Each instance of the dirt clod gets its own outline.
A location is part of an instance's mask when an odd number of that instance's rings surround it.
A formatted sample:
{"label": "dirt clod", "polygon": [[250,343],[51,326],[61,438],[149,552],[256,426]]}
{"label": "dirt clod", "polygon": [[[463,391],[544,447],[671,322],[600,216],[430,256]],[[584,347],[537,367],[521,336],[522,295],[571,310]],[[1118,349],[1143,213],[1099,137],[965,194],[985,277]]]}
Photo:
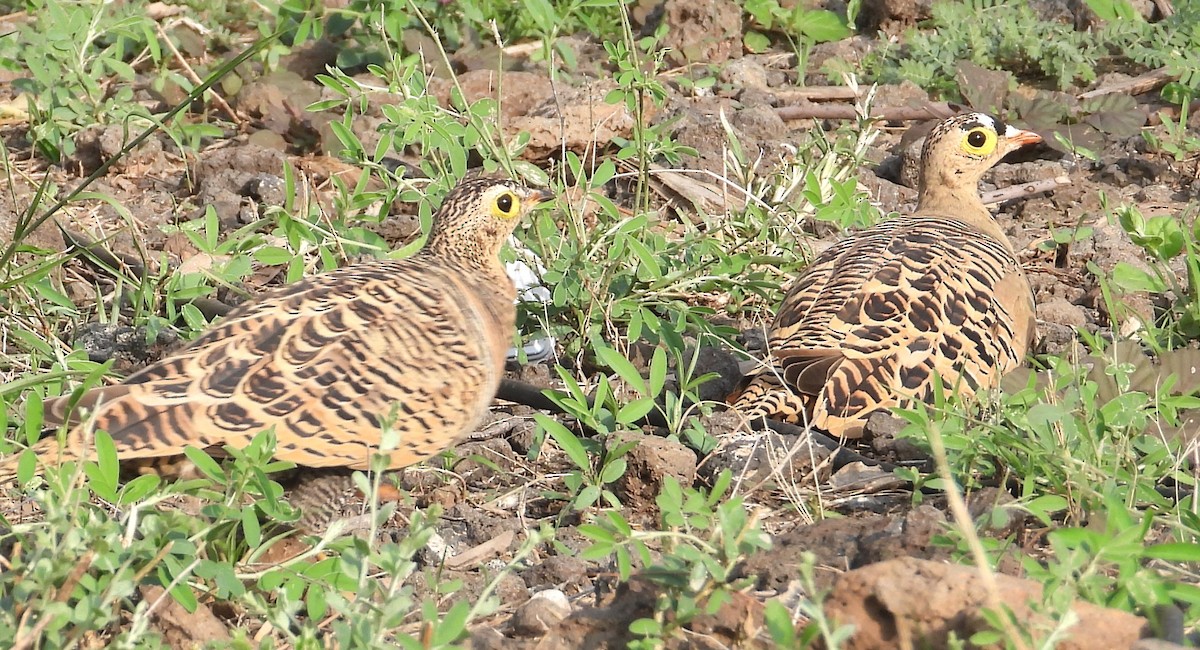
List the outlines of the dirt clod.
{"label": "dirt clod", "polygon": [[537,593],[517,610],[510,621],[510,625],[514,635],[525,637],[539,637],[545,635],[551,628],[570,615],[572,608],[565,594],[561,590],[551,589]]}
{"label": "dirt clod", "polygon": [[224,623],[203,603],[199,603],[194,612],[189,612],[159,585],[145,585],[140,588],[143,600],[159,604],[152,616],[153,623],[169,647],[175,650],[190,650],[205,647],[211,642],[228,641],[232,639]]}
{"label": "dirt clod", "polygon": [[551,555],[541,562],[525,570],[520,574],[530,588],[536,589],[541,588],[553,587],[571,594],[575,594],[590,586],[588,563],[574,556],[566,555]]}
{"label": "dirt clod", "polygon": [[[1053,629],[1053,622],[1037,604],[1041,597],[1041,584],[1004,575],[995,575],[1000,603],[991,602],[986,582],[975,568],[905,557],[875,564],[843,574],[837,580],[825,604],[826,614],[839,624],[853,624],[857,631],[843,647],[854,650],[905,647],[946,647],[951,633],[963,640],[990,627],[981,614],[983,608],[1001,604],[1016,614],[1020,629]],[[1146,619],[1124,612],[1079,602],[1072,609],[1080,620],[1057,647],[1067,650],[1081,650],[1095,648],[1126,648],[1146,633]]]}
{"label": "dirt clod", "polygon": [[676,66],[699,62],[718,64],[741,55],[742,7],[731,0],[665,0],[664,20],[671,26],[663,45],[671,48],[670,59]]}
{"label": "dirt clod", "polygon": [[691,485],[695,480],[697,464],[695,452],[678,441],[658,437],[632,434],[624,434],[613,439],[613,444],[622,444],[631,440],[637,443],[626,456],[628,469],[616,482],[618,496],[626,506],[644,512],[656,510],[654,503],[667,476],[673,477],[682,485]]}

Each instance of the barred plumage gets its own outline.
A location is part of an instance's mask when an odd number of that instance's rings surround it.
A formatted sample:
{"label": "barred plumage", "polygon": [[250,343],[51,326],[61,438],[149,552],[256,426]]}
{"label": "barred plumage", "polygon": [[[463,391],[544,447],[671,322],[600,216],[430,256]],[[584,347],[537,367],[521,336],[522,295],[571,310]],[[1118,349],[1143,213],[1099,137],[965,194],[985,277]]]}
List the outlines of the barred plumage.
{"label": "barred plumage", "polygon": [[770,329],[768,344],[769,360],[730,401],[750,418],[768,417],[798,424],[808,423],[843,437],[859,437],[869,414],[913,400],[931,401],[936,375],[948,391],[967,395],[998,385],[1000,376],[1022,363],[1034,336],[1033,293],[1006,236],[982,204],[977,187],[982,174],[1009,152],[1042,139],[1035,134],[1008,127],[988,115],[974,113],[947,119],[930,132],[923,149],[918,206],[915,215],[893,218],[840,241],[820,255],[789,290]]}
{"label": "barred plumage", "polygon": [[[274,426],[277,458],[308,467],[365,469],[380,444],[381,422],[390,418],[400,438],[399,448],[391,452],[388,468],[406,467],[448,447],[478,424],[496,393],[515,322],[515,290],[498,257],[500,248],[523,214],[547,195],[506,179],[473,175],[454,188],[435,217],[428,244],[410,259],[371,261],[326,273],[270,292],[238,308],[182,350],[114,385],[89,391],[79,403],[112,438],[122,461],[177,456],[186,448],[244,447],[260,431]],[[90,426],[75,425],[61,448],[52,436],[34,446],[40,464],[91,458]],[[65,397],[47,404],[47,424],[72,418]],[[0,461],[0,481],[14,476],[16,456]]]}

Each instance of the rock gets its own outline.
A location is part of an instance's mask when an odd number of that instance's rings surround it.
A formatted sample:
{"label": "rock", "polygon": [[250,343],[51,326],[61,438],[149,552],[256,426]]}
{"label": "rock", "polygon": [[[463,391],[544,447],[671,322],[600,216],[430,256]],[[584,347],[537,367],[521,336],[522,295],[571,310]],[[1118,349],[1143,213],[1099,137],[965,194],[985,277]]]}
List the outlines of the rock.
{"label": "rock", "polygon": [[253,177],[248,181],[243,189],[243,193],[263,205],[281,207],[286,203],[286,183],[284,179],[274,174],[260,174]]}
{"label": "rock", "polygon": [[1142,639],[1132,645],[1129,650],[1189,650],[1190,646],[1186,646],[1159,639]]}
{"label": "rock", "polygon": [[1076,334],[1074,328],[1056,323],[1038,322],[1036,327],[1037,331],[1036,353],[1057,355],[1062,354],[1073,348],[1076,343]]}
{"label": "rock", "polygon": [[[690,379],[713,373],[717,375],[699,385],[695,390],[700,400],[722,402],[737,388],[743,377],[740,367],[740,360],[739,356],[723,348],[715,347],[701,347],[698,351],[694,351],[695,363],[689,372],[681,373]],[[693,358],[693,349],[689,348],[683,355],[685,371]],[[678,368],[673,362],[672,369],[676,377],[682,376]],[[673,389],[678,390],[677,384]]]}
{"label": "rock", "polygon": [[[807,436],[790,436],[769,431],[763,432],[736,433],[722,437],[720,445],[706,458],[701,466],[702,475],[710,478],[729,468],[744,486],[769,488],[780,483],[799,484],[813,481],[814,463],[825,473],[829,469],[824,462],[832,453],[821,445],[812,444]],[[712,433],[713,429],[706,426],[706,430]],[[824,475],[817,480],[824,480]]]}
{"label": "rock", "polygon": [[144,601],[160,603],[150,618],[153,626],[170,648],[197,648],[210,646],[210,642],[231,641],[232,637],[224,623],[211,610],[203,601],[195,605],[195,610],[190,612],[173,598],[167,595],[164,589],[157,585],[142,585],[139,590]]}
{"label": "rock", "polygon": [[[808,73],[805,80],[810,85],[843,83],[839,77],[828,78],[823,74],[813,71],[821,71],[829,60],[840,60],[849,64],[850,69],[860,69],[868,55],[880,46],[881,41],[873,37],[862,33],[848,38],[817,44],[811,48],[806,66]],[[877,102],[876,105],[885,105]]]}
{"label": "rock", "polygon": [[[949,557],[949,550],[932,544],[933,536],[942,533],[946,524],[945,514],[927,503],[914,509],[901,518],[889,513],[849,518],[834,518],[821,520],[774,537],[772,548],[749,556],[735,571],[735,577],[752,577],[759,589],[784,592],[792,582],[800,578],[799,567],[806,552],[814,553],[817,567],[832,567],[840,570],[853,569],[883,560],[907,556],[941,560]],[[815,574],[817,590],[830,587],[838,575],[826,570],[818,570]]]}
{"label": "rock", "polygon": [[[513,71],[505,71],[502,76],[493,69],[480,69],[463,73],[458,76],[458,82],[466,102],[470,104],[484,98],[499,99],[499,108],[503,119],[508,120],[529,114],[549,98],[554,96],[554,89],[547,74]],[[439,104],[445,107],[451,107],[450,97],[455,87],[453,83],[443,81],[430,84],[430,94],[436,97]]]}
{"label": "rock", "polygon": [[[620,584],[615,593],[604,606],[580,608],[562,621],[537,643],[538,650],[564,650],[580,648],[608,649],[625,648],[637,639],[629,630],[630,623],[638,619],[653,616],[656,601],[664,588],[659,583],[635,575],[629,582]],[[695,647],[750,648],[763,647],[752,642],[762,627],[762,604],[746,594],[736,592],[715,613],[700,613],[684,626],[690,632],[682,637],[691,641],[683,643],[668,641],[664,648],[691,648]]]}
{"label": "rock", "polygon": [[[1171,186],[1164,184],[1153,184],[1142,187],[1132,198],[1139,203],[1153,203],[1169,205],[1173,205],[1178,202],[1181,198]],[[1147,212],[1143,207],[1143,213]]]}
{"label": "rock", "polygon": [[[722,110],[729,120],[735,135],[746,155],[752,159],[761,156],[763,168],[769,168],[788,155],[778,135],[787,131],[777,115],[766,105],[739,109],[732,100],[718,98],[709,101],[686,100],[665,119],[672,119],[672,135],[679,144],[695,149],[698,155],[684,157],[687,165],[694,166],[722,175],[728,163],[725,154],[728,144],[728,137],[719,117]],[[751,111],[753,115],[739,119],[738,114],[745,110]],[[771,133],[769,124],[777,124],[779,129]],[[741,126],[749,127],[749,131],[745,130]]]}
{"label": "rock", "polygon": [[[245,145],[206,151],[195,167],[196,195],[197,203],[201,206],[213,205],[224,228],[234,229],[258,219],[259,215],[251,201],[243,202],[243,198],[249,198],[251,181],[267,176],[282,176],[286,155],[274,149],[252,145]],[[203,215],[203,207],[196,216]]]}
{"label": "rock", "polygon": [[864,494],[875,493],[883,490],[904,489],[908,488],[908,483],[896,476],[892,472],[875,465],[867,465],[861,462],[847,464],[839,469],[829,478],[828,485],[833,492]]}
{"label": "rock", "polygon": [[[131,130],[126,124],[114,124],[110,125],[94,125],[82,130],[75,137],[77,148],[71,159],[83,174],[91,173],[118,154],[127,144],[140,135],[140,130]],[[158,133],[146,139],[124,156],[116,160],[109,169],[108,174],[113,175],[128,173],[132,176],[143,173],[147,170],[160,169],[171,166],[164,154],[163,133]]]}
{"label": "rock", "polygon": [[722,68],[718,75],[718,81],[740,91],[750,88],[768,88],[767,70],[764,64],[754,57],[744,57],[730,62]]}
{"label": "rock", "polygon": [[469,640],[467,647],[471,650],[505,650],[513,648],[512,641],[494,628],[489,626],[482,626],[471,629]]}
{"label": "rock", "polygon": [[673,65],[684,65],[692,63],[719,64],[741,55],[742,19],[742,6],[731,0],[666,0],[664,18],[670,28],[661,45],[670,48],[667,57]]}
{"label": "rock", "polygon": [[629,624],[640,618],[653,616],[655,602],[661,590],[649,581],[635,578],[618,586],[616,593],[606,606],[582,607],[560,622],[537,644],[540,650],[566,650],[580,648],[625,648],[637,638],[629,630]]}
{"label": "rock", "polygon": [[1060,298],[1054,298],[1046,302],[1036,305],[1036,316],[1038,320],[1073,328],[1083,327],[1088,324],[1088,320],[1083,309]]}
{"label": "rock", "polygon": [[528,601],[519,607],[510,620],[513,635],[525,637],[542,637],[561,621],[571,614],[572,609],[569,601],[564,593],[556,589],[549,589],[534,594]]}
{"label": "rock", "polygon": [[[1141,248],[1131,242],[1127,234],[1117,225],[1109,223],[1103,216],[1091,224],[1094,229],[1092,238],[1079,243],[1081,257],[1095,263],[1107,277],[1119,262],[1124,262],[1136,268],[1152,273]],[[1094,301],[1086,305],[1097,310],[1104,316],[1114,322],[1114,326],[1124,331],[1130,326],[1129,321],[1136,319],[1143,323],[1153,322],[1155,311],[1151,296],[1146,292],[1129,292],[1120,296],[1120,301],[1133,313],[1129,314],[1109,314],[1109,306],[1103,299],[1099,291],[1088,294]],[[1089,243],[1092,247],[1090,254],[1084,249],[1084,245]]]}
{"label": "rock", "polygon": [[[988,589],[983,578],[975,568],[905,557],[875,564],[842,574],[824,604],[826,615],[839,625],[855,625],[855,634],[840,647],[850,650],[863,650],[903,647],[947,647],[951,633],[959,639],[967,639],[977,632],[992,628],[982,615],[982,610],[990,606]],[[1146,620],[1128,613],[1078,602],[1072,609],[1080,620],[1055,647],[1064,650],[1082,650],[1094,648],[1126,648],[1147,633]],[[1042,586],[1036,582],[995,574],[1002,606],[1014,612],[1019,630],[1053,629],[1053,621],[1036,609],[1042,595]]]}
{"label": "rock", "polygon": [[684,487],[690,487],[696,479],[697,461],[695,452],[678,441],[658,437],[635,434],[621,434],[612,437],[608,443],[610,447],[632,441],[638,442],[626,455],[627,470],[615,483],[616,492],[624,505],[636,509],[652,508],[667,476],[673,477]]}
{"label": "rock", "polygon": [[885,28],[890,33],[899,33],[903,28],[931,18],[932,0],[865,0],[861,5],[856,21],[859,33],[869,34]]}
{"label": "rock", "polygon": [[[1033,160],[1024,162],[1012,162],[995,166],[985,176],[986,181],[1001,188],[1019,184],[1058,178],[1068,175],[1068,171],[1061,161],[1051,160]],[[1020,150],[1023,155],[1036,155],[1039,147],[1030,147],[1029,150]],[[1010,157],[1016,156],[1018,152],[1014,152]]]}
{"label": "rock", "polygon": [[[468,442],[455,447],[455,454],[460,458],[453,466],[454,473],[458,475],[468,487],[485,488],[493,483],[500,476],[513,470],[515,466],[512,447],[506,439],[495,438],[474,442]],[[518,425],[522,421],[518,420],[513,425]]]}
{"label": "rock", "polygon": [[872,449],[878,456],[897,462],[923,460],[928,458],[927,454],[911,440],[898,437],[900,433],[907,425],[907,421],[885,412],[877,412],[869,416],[864,428],[864,438],[871,441]]}
{"label": "rock", "polygon": [[739,134],[761,141],[770,141],[787,132],[787,126],[774,109],[769,106],[761,105],[754,105],[735,112],[729,117],[731,125],[736,129]]}
{"label": "rock", "polygon": [[74,345],[86,352],[90,361],[101,363],[110,360],[116,360],[115,367],[122,370],[128,370],[141,367],[158,360],[169,350],[179,342],[178,336],[173,330],[167,329],[158,330],[154,339],[148,341],[148,332],[145,326],[134,327],[95,322],[82,325],[75,333]]}
{"label": "rock", "polygon": [[520,575],[530,587],[535,589],[539,588],[552,587],[575,594],[591,587],[591,582],[588,570],[589,566],[587,562],[575,556],[565,555],[554,555],[548,557],[540,563],[522,571]]}

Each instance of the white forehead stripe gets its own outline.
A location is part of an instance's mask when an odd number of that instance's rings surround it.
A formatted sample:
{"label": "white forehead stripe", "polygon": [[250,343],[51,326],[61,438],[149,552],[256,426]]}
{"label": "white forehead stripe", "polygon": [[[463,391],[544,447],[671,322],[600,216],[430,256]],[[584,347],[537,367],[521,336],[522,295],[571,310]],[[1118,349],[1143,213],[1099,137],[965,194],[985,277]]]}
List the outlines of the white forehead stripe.
{"label": "white forehead stripe", "polygon": [[1011,125],[1007,125],[1004,136],[1009,137],[1015,137],[1022,131]]}
{"label": "white forehead stripe", "polygon": [[974,113],[970,115],[970,120],[976,122],[981,125],[990,127],[993,131],[997,130],[997,122],[992,115],[985,113]]}

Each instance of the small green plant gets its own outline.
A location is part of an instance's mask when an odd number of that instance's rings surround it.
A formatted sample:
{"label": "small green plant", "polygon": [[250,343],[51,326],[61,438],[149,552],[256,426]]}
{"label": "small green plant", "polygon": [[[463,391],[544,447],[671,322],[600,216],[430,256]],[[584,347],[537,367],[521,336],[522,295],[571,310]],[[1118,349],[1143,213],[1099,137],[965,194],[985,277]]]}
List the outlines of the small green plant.
{"label": "small green plant", "polygon": [[[797,53],[808,50],[813,44],[839,40],[850,35],[851,31],[847,19],[831,11],[820,9],[811,9],[801,3],[785,9],[775,0],[750,0],[744,4],[744,11],[750,15],[756,29],[747,31],[744,37],[744,43],[751,52],[762,52],[767,50],[771,43],[768,33],[775,32],[783,35]],[[803,70],[806,57],[802,57],[799,68]],[[853,14],[848,20],[853,20]]]}
{"label": "small green plant", "polygon": [[731,473],[727,470],[719,475],[710,491],[682,487],[671,477],[667,477],[656,500],[662,521],[661,531],[636,531],[616,510],[600,514],[593,523],[582,525],[578,529],[593,543],[581,556],[594,560],[613,558],[620,579],[625,582],[636,574],[657,584],[662,590],[654,617],[636,620],[629,629],[643,638],[630,647],[655,648],[702,613],[713,613],[729,600],[731,593],[740,587],[731,577],[734,567],[747,555],[770,547],[770,540],[759,528],[755,515],[746,508],[740,497],[725,497],[731,483]]}
{"label": "small green plant", "polygon": [[[922,445],[936,431],[942,442],[950,475],[967,493],[986,485],[1000,485],[1016,496],[1018,501],[992,510],[983,523],[1001,525],[1017,510],[1052,528],[1047,558],[1036,561],[1028,558],[1028,571],[1042,582],[1067,587],[1046,592],[1051,611],[1065,612],[1075,598],[1140,612],[1171,599],[1194,608],[1200,595],[1181,570],[1166,575],[1147,566],[1158,557],[1195,554],[1196,527],[1180,518],[1175,504],[1157,489],[1163,479],[1191,485],[1190,470],[1180,469],[1185,440],[1161,433],[1179,426],[1186,410],[1200,406],[1200,399],[1179,389],[1175,363],[1158,363],[1134,345],[1110,344],[1091,338],[1092,355],[1083,360],[1046,357],[1044,375],[999,397],[978,417],[939,402],[931,407],[900,411],[912,423],[903,433]],[[1012,551],[1013,541],[983,538],[979,541],[991,562]],[[1176,540],[1157,548],[1146,541],[1152,529],[1160,536],[1168,530]],[[968,554],[965,533],[952,536],[951,544]]]}
{"label": "small green plant", "polygon": [[623,104],[634,120],[632,143],[623,139],[613,141],[621,148],[617,155],[618,159],[635,159],[638,165],[638,180],[637,196],[641,198],[638,208],[643,211],[648,210],[649,191],[645,188],[651,163],[661,156],[673,164],[678,164],[680,152],[695,155],[695,150],[680,151],[661,124],[656,126],[649,124],[651,105],[661,107],[667,98],[666,86],[657,76],[663,65],[664,52],[655,48],[667,25],[662,25],[657,34],[635,40],[627,15],[622,4],[622,17],[625,28],[625,39],[603,43],[611,64],[617,68],[614,78],[618,86],[604,98],[608,104]]}
{"label": "small green plant", "polygon": [[[74,133],[93,124],[129,123],[132,117],[135,124],[148,124],[149,115],[133,97],[133,83],[137,75],[131,63],[136,56],[148,55],[155,66],[163,64],[163,54],[151,19],[134,4],[117,6],[106,3],[83,2],[37,1],[29,6],[35,22],[10,38],[0,39],[0,67],[28,71],[29,76],[14,81],[14,88],[27,93],[32,121],[29,137],[42,154],[55,162],[74,153]],[[190,88],[187,81],[180,77],[176,81]],[[107,80],[114,77],[122,83],[110,84]]]}
{"label": "small green plant", "polygon": [[[1147,342],[1159,349],[1179,347],[1200,337],[1200,223],[1189,211],[1182,215],[1161,215],[1145,218],[1134,205],[1125,205],[1114,211],[1118,222],[1133,242],[1144,250],[1151,261],[1149,271],[1126,262],[1117,262],[1112,271],[1112,286],[1120,291],[1145,291],[1170,295],[1170,307],[1155,319],[1144,323],[1151,335]],[[1177,274],[1171,265],[1182,261],[1183,275]],[[1142,314],[1141,318],[1146,319],[1154,315]]]}
{"label": "small green plant", "polygon": [[417,38],[418,33],[432,34],[446,51],[453,52],[462,48],[494,43],[496,39],[538,38],[543,46],[535,52],[535,59],[548,60],[556,53],[570,69],[575,66],[574,53],[560,36],[584,31],[600,39],[612,39],[620,35],[620,3],[616,0],[574,0],[570,2],[543,0],[522,0],[518,2],[499,0],[473,0],[466,2],[442,2],[438,0],[408,0],[394,4],[377,0],[355,0],[343,8],[327,12],[324,20],[313,20],[319,9],[306,0],[290,0],[280,5],[279,18],[294,26],[291,41],[297,45],[310,38],[326,38],[342,42],[336,65],[341,69],[384,64],[396,53],[419,54],[420,47],[433,42]]}
{"label": "small green plant", "polygon": [[666,375],[665,355],[661,355],[658,372],[652,371],[650,383],[646,382],[628,360],[609,347],[597,347],[599,358],[616,370],[626,382],[633,380],[645,395],[622,406],[618,405],[613,387],[606,376],[600,376],[594,395],[590,398],[580,384],[565,369],[559,368],[558,373],[566,388],[565,392],[548,393],[552,399],[583,426],[596,433],[600,440],[579,437],[555,419],[543,414],[534,414],[539,430],[549,434],[575,466],[575,471],[563,478],[569,493],[552,497],[569,499],[571,510],[584,510],[601,501],[610,508],[619,508],[621,504],[617,496],[609,487],[624,475],[627,466],[624,456],[636,445],[636,441],[617,442],[610,446],[605,444],[607,438],[622,430],[630,430],[655,407],[654,396],[661,391]]}
{"label": "small green plant", "polygon": [[906,79],[936,93],[949,97],[956,97],[955,68],[963,59],[992,70],[1009,70],[1021,78],[1045,78],[1060,89],[1095,80],[1097,62],[1108,53],[1102,35],[1076,32],[1060,23],[1042,20],[1027,3],[1014,3],[995,0],[974,0],[970,2],[936,2],[932,8],[932,19],[926,29],[913,29],[906,33],[903,45],[884,49],[866,63],[879,82],[894,83]]}
{"label": "small green plant", "polygon": [[1196,155],[1200,150],[1200,140],[1188,126],[1190,106],[1196,93],[1192,88],[1176,82],[1170,82],[1162,89],[1161,96],[1166,100],[1179,106],[1180,112],[1178,119],[1173,119],[1164,112],[1160,112],[1163,135],[1159,136],[1149,129],[1143,132],[1145,139],[1153,150],[1169,154],[1177,161],[1182,161]]}

